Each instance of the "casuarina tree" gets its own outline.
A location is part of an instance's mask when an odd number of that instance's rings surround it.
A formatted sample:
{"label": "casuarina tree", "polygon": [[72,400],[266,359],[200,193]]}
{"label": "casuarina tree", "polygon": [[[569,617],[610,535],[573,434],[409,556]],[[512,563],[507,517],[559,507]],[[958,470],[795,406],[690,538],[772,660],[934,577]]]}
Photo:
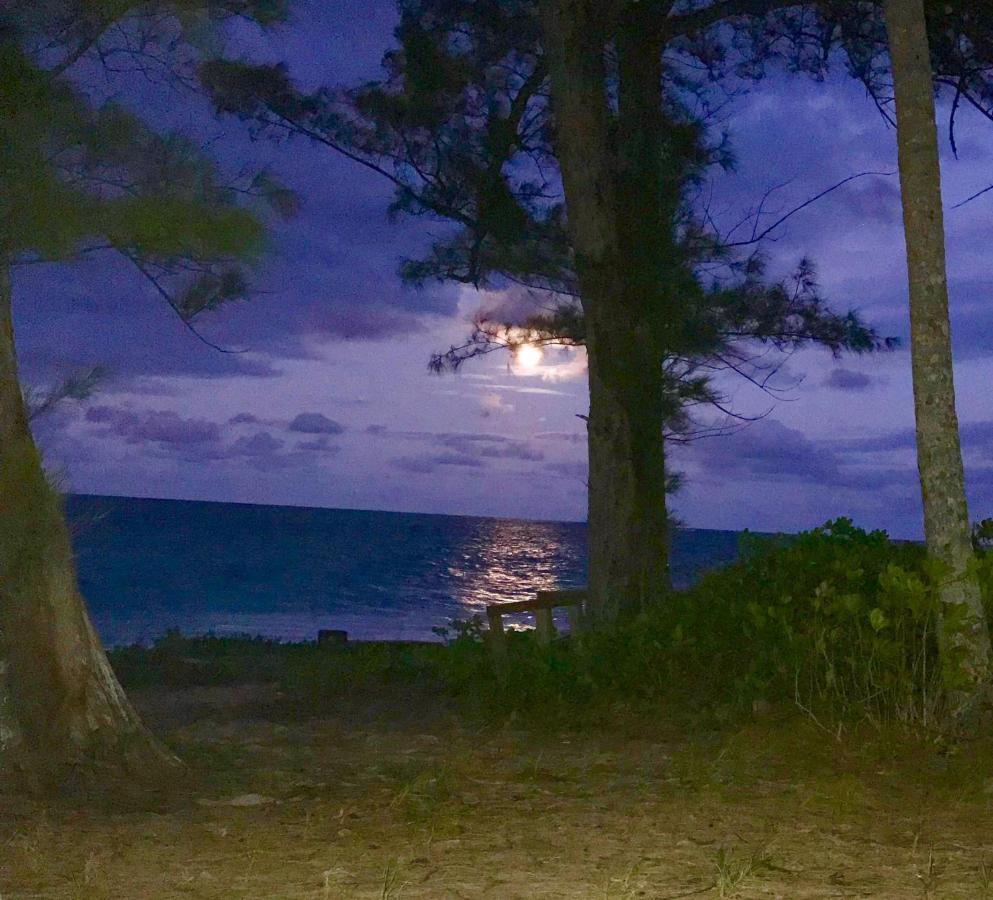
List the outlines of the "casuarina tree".
{"label": "casuarina tree", "polygon": [[[631,21],[599,69],[598,108],[578,103],[582,121],[568,122],[568,114],[549,104],[550,60],[556,59],[534,2],[433,1],[400,3],[399,45],[384,56],[385,79],[350,89],[297,90],[284,66],[214,63],[200,72],[220,110],[240,115],[271,136],[303,136],[382,174],[397,187],[392,212],[429,217],[450,224],[424,258],[404,262],[401,274],[414,283],[437,279],[539,295],[552,312],[524,318],[517,338],[586,345],[589,363],[589,581],[593,613],[605,617],[663,595],[668,587],[665,430],[679,426],[687,405],[716,397],[707,391],[706,366],[735,361],[729,345],[745,335],[796,344],[815,339],[836,349],[870,349],[880,342],[854,315],[834,315],[817,294],[805,262],[793,283],[765,282],[758,254],[739,257],[693,213],[692,195],[710,166],[731,163],[726,143],[707,128],[706,116],[690,114],[690,100],[705,100],[704,85],[681,72],[663,72],[661,57],[645,71],[646,59],[630,57],[643,23]],[[568,157],[573,141],[580,150],[579,177],[590,180],[602,163],[604,185],[586,185],[602,203],[612,203],[609,221],[593,226],[592,236],[611,237],[610,275],[577,231],[584,221],[584,199],[570,200]],[[433,368],[452,367],[500,342],[496,320],[481,324],[467,345],[434,357]],[[590,15],[588,40],[603,52],[618,23],[606,20],[600,7]],[[706,283],[706,266],[721,265],[729,282]],[[597,134],[575,131],[597,116]]]}
{"label": "casuarina tree", "polygon": [[[993,7],[964,0],[879,0],[868,2],[829,0],[811,3],[759,2],[753,3],[716,3],[693,13],[703,24],[697,39],[706,42],[708,30],[720,18],[739,35],[742,54],[738,59],[750,76],[762,74],[764,61],[785,62],[790,69],[821,77],[835,61],[842,60],[851,75],[861,80],[885,120],[896,127],[910,287],[911,341],[918,456],[928,555],[934,560],[942,621],[940,646],[944,683],[951,721],[974,724],[989,694],[990,639],[971,562],[972,554],[953,381],[938,144],[935,123],[935,95],[948,98],[947,136],[956,155],[955,126],[958,112],[967,107],[993,123]],[[724,20],[720,13],[735,6],[736,16]],[[962,202],[967,202],[990,191],[988,187]]]}
{"label": "casuarina tree", "polygon": [[916,421],[918,466],[922,491],[926,545],[929,555],[943,565],[938,577],[942,622],[940,633],[943,678],[952,717],[965,723],[974,718],[988,698],[990,683],[990,637],[977,576],[970,563],[973,555],[953,379],[940,169],[928,38],[923,0],[886,0],[885,15],[890,42],[909,284],[912,366]]}
{"label": "casuarina tree", "polygon": [[115,3],[7,3],[0,12],[0,774],[40,787],[111,772],[139,779],[173,768],[177,763],[140,722],[113,673],[80,596],[67,524],[60,499],[48,482],[28,424],[29,417],[18,372],[13,313],[18,265],[71,259],[82,253],[120,253],[144,274],[190,328],[196,314],[244,293],[246,281],[239,262],[258,252],[263,234],[258,215],[244,204],[245,193],[265,193],[262,181],[234,191],[207,157],[182,136],[158,132],[120,104],[97,105],[72,79],[74,67],[86,58],[136,66],[146,73],[171,53],[180,54],[169,77],[187,78],[190,64],[181,54],[194,51],[186,30],[229,15],[270,17],[268,5],[245,2]]}

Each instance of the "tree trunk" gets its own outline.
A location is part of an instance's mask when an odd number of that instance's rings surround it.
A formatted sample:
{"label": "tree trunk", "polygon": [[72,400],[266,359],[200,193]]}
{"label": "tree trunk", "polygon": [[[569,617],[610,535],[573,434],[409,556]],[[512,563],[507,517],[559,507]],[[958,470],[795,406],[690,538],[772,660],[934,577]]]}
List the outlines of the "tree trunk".
{"label": "tree trunk", "polygon": [[890,44],[896,106],[898,149],[909,279],[912,366],[916,417],[918,466],[922,491],[927,553],[944,565],[946,572],[940,585],[942,675],[952,718],[968,721],[978,710],[988,690],[990,643],[977,577],[969,565],[973,558],[954,390],[939,162],[930,55],[922,0],[886,0],[885,13]]}
{"label": "tree trunk", "polygon": [[[592,618],[611,619],[621,611],[634,610],[662,597],[670,588],[668,565],[668,522],[665,489],[665,468],[661,418],[649,404],[640,407],[632,398],[654,395],[661,404],[662,369],[653,345],[644,346],[636,331],[601,322],[598,328],[589,327],[594,318],[587,316],[587,351],[589,363],[590,412],[588,426],[589,486],[588,535],[588,586]],[[630,378],[624,380],[623,375],[636,375],[642,389],[636,393],[630,390]],[[611,364],[616,353],[626,362],[619,378],[616,365]]]}
{"label": "tree trunk", "polygon": [[560,163],[585,319],[590,388],[589,443],[589,614],[607,620],[622,610],[640,607],[668,591],[668,520],[665,494],[663,356],[650,312],[649,295],[660,289],[654,245],[671,231],[671,223],[662,228],[655,190],[662,184],[656,176],[661,153],[654,124],[660,115],[660,51],[653,64],[649,52],[624,71],[633,71],[647,59],[648,68],[621,88],[619,128],[615,131],[608,105],[604,60],[606,8],[592,0],[542,0],[542,13],[556,124],[556,151]]}
{"label": "tree trunk", "polygon": [[0,264],[0,775],[44,789],[71,779],[126,775],[143,781],[179,764],[160,746],[139,720],[112,671],[79,594],[70,538],[59,495],[49,486],[29,426],[18,377],[13,331],[10,270],[6,263]]}

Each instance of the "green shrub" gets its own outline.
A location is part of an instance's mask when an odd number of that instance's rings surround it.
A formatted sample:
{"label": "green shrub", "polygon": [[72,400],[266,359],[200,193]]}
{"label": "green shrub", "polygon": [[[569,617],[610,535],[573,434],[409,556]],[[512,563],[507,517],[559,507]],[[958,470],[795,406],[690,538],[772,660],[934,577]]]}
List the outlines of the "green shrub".
{"label": "green shrub", "polygon": [[[528,634],[508,634],[508,666],[499,682],[481,643],[481,629],[462,627],[443,662],[446,678],[456,692],[483,700],[490,709],[539,712],[545,718],[557,710],[569,716],[664,699],[695,708],[750,707],[755,699],[798,703],[813,713],[838,719],[867,718],[874,722],[899,721],[927,726],[938,715],[937,598],[932,586],[935,574],[919,544],[891,541],[883,531],[866,532],[843,518],[799,535],[778,539],[745,538],[739,561],[703,576],[691,589],[675,593],[640,613],[542,649]],[[988,606],[993,590],[993,556],[982,555],[978,564]]]}
{"label": "green shrub", "polygon": [[680,615],[672,645],[672,663],[686,675],[705,669],[729,688],[735,701],[791,698],[809,708],[825,709],[840,716],[867,715],[873,718],[928,722],[933,717],[937,700],[936,595],[931,587],[922,546],[892,541],[881,531],[865,532],[843,518],[789,539],[753,543],[737,563],[708,575],[676,602]]}

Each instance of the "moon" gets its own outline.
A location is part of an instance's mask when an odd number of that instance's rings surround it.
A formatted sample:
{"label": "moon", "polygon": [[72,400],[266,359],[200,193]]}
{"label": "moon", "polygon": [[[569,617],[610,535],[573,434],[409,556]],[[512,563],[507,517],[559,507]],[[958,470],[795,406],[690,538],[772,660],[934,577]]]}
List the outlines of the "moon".
{"label": "moon", "polygon": [[541,364],[543,357],[543,352],[541,348],[532,344],[523,344],[515,351],[515,361],[520,370],[524,372],[533,372]]}

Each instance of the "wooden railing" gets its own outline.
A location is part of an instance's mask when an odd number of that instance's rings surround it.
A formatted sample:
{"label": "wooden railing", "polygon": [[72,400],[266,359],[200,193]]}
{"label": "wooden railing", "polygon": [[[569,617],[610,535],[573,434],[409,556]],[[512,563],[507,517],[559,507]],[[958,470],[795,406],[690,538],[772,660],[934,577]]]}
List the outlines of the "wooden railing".
{"label": "wooden railing", "polygon": [[556,632],[553,616],[553,609],[560,607],[567,607],[571,633],[575,633],[582,627],[583,611],[587,593],[586,589],[538,591],[535,600],[515,601],[488,605],[486,610],[489,627],[489,639],[492,653],[497,660],[501,662],[506,658],[506,637],[502,620],[503,615],[513,613],[525,612],[534,613],[537,639],[539,643],[546,645],[554,639]]}

